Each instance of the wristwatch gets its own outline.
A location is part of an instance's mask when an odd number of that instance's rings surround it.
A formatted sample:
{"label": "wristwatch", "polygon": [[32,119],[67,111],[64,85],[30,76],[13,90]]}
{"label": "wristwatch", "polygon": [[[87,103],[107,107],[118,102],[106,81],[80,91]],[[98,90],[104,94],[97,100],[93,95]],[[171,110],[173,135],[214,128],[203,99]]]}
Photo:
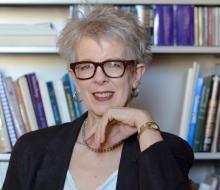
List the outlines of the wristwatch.
{"label": "wristwatch", "polygon": [[148,122],[144,123],[139,129],[138,132],[138,139],[140,139],[141,134],[147,129],[152,129],[153,130],[160,131],[160,129],[157,123],[155,122]]}

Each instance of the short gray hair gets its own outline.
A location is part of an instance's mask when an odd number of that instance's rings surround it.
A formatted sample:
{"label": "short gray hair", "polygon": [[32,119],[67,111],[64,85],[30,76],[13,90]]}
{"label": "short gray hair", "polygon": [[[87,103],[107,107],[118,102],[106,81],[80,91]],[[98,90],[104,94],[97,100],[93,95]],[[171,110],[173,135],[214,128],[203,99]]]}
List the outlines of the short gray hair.
{"label": "short gray hair", "polygon": [[139,62],[148,64],[150,62],[151,56],[149,45],[149,37],[147,31],[145,27],[141,25],[136,16],[131,13],[126,12],[115,8],[111,6],[94,6],[91,11],[87,11],[82,17],[78,18],[71,18],[64,28],[58,40],[57,44],[59,51],[60,55],[66,59],[69,63],[77,61],[76,49],[77,45],[82,37],[90,37],[99,42],[100,39],[106,39],[115,40],[121,42],[125,45],[126,50],[125,54],[126,58],[133,59],[137,60]]}

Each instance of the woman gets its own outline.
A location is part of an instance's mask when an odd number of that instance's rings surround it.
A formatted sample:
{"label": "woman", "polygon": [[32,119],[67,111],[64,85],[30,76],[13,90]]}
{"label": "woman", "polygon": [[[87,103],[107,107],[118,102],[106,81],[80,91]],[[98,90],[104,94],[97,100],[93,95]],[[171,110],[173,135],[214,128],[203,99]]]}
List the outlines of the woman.
{"label": "woman", "polygon": [[96,9],[79,19],[72,19],[65,27],[58,43],[61,55],[70,63],[69,70],[79,93],[88,109],[88,113],[86,113],[71,123],[64,124],[60,127],[52,127],[29,133],[20,138],[14,148],[11,158],[3,190],[54,190],[69,189],[90,190],[94,189],[105,190],[111,189],[124,190],[189,190],[188,173],[193,161],[193,153],[187,143],[178,137],[160,131],[158,126],[147,111],[128,106],[133,97],[137,96],[141,77],[144,73],[146,65],[149,61],[148,45],[146,43],[147,33],[133,15],[108,7],[94,8]]}

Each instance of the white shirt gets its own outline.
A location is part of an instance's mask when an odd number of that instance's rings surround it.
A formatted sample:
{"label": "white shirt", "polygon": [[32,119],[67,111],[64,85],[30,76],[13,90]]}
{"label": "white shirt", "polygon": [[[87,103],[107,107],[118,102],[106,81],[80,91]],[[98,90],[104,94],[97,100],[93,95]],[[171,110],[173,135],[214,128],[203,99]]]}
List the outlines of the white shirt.
{"label": "white shirt", "polygon": [[[96,189],[97,190],[115,190],[116,188],[117,178],[118,174],[118,170],[116,170],[103,184]],[[64,188],[63,190],[78,190],[78,188],[77,188],[73,178],[72,177],[69,171],[70,170],[68,170],[65,181]]]}

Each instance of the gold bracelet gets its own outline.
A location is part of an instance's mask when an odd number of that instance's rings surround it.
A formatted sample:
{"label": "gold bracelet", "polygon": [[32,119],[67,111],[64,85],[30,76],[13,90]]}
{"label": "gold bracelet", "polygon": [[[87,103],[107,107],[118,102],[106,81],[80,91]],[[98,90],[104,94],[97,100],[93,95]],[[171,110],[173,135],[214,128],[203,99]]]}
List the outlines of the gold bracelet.
{"label": "gold bracelet", "polygon": [[158,131],[160,131],[160,129],[157,123],[155,122],[147,122],[142,125],[141,126],[139,129],[137,139],[138,137],[138,141],[139,140],[142,133],[147,129],[152,129]]}

